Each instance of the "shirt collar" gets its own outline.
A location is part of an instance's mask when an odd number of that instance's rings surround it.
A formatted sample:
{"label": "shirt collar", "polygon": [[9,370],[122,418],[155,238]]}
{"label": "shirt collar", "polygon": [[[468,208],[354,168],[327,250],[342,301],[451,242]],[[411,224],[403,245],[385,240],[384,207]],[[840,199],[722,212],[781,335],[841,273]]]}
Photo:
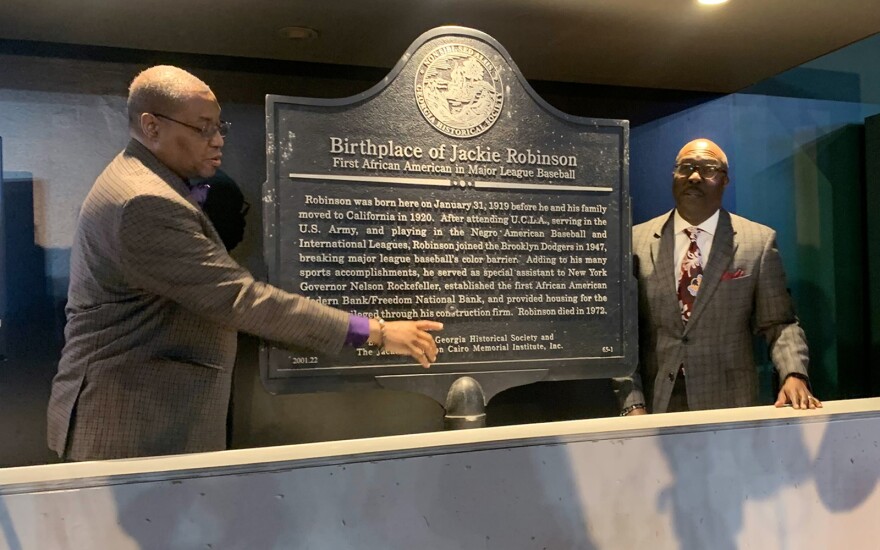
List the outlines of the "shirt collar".
{"label": "shirt collar", "polygon": [[[720,216],[720,210],[716,210],[714,214],[697,226],[702,231],[713,236],[715,234]],[[674,213],[674,231],[676,235],[683,232],[683,230],[693,226],[683,218],[676,209]]]}

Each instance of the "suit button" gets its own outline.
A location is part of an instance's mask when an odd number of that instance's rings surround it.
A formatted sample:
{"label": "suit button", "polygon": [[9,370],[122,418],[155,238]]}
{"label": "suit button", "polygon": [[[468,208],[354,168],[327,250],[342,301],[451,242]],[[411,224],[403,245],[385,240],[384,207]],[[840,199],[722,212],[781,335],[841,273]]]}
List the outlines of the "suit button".
{"label": "suit button", "polygon": [[670,382],[675,380],[675,373],[673,372],[669,372],[667,376]]}
{"label": "suit button", "polygon": [[681,342],[686,344],[690,341],[689,340],[688,336],[684,336],[681,338]]}

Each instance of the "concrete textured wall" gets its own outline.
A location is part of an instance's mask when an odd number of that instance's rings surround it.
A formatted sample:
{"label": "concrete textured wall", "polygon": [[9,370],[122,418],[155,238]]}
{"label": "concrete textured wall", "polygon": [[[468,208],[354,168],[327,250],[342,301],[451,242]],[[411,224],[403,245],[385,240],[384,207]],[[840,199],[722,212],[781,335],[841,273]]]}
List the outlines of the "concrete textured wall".
{"label": "concrete textured wall", "polygon": [[668,549],[867,548],[880,537],[876,513],[880,504],[880,399],[826,403],[827,410],[807,413],[769,407],[605,419],[432,434],[150,460],[45,466],[0,472],[0,549],[28,548],[201,549],[235,548],[336,550],[353,548],[382,550],[411,549]]}

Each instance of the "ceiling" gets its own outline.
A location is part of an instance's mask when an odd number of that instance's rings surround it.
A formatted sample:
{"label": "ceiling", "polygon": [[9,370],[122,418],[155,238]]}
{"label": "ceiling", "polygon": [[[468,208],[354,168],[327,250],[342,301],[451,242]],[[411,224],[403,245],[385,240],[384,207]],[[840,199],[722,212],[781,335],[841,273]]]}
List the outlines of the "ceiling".
{"label": "ceiling", "polygon": [[[0,5],[0,39],[23,40],[389,68],[393,66],[411,42],[423,32],[439,25],[453,24],[480,29],[497,39],[508,51],[527,79],[730,93],[880,31],[880,9],[868,9],[873,0],[733,0],[720,6],[700,6],[693,0],[250,0],[1,0]],[[318,38],[298,42],[281,35],[281,27],[306,26],[318,30]]]}

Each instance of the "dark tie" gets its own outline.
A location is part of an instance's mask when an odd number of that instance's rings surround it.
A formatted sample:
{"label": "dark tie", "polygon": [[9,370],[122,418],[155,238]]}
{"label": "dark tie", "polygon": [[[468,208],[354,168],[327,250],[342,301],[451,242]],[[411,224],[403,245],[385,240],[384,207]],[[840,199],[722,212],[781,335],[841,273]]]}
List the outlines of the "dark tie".
{"label": "dark tie", "polygon": [[684,230],[685,234],[689,237],[690,243],[681,265],[681,273],[677,291],[683,323],[688,323],[693,309],[693,305],[701,283],[703,275],[702,255],[697,243],[697,239],[700,229],[695,227],[691,227]]}

